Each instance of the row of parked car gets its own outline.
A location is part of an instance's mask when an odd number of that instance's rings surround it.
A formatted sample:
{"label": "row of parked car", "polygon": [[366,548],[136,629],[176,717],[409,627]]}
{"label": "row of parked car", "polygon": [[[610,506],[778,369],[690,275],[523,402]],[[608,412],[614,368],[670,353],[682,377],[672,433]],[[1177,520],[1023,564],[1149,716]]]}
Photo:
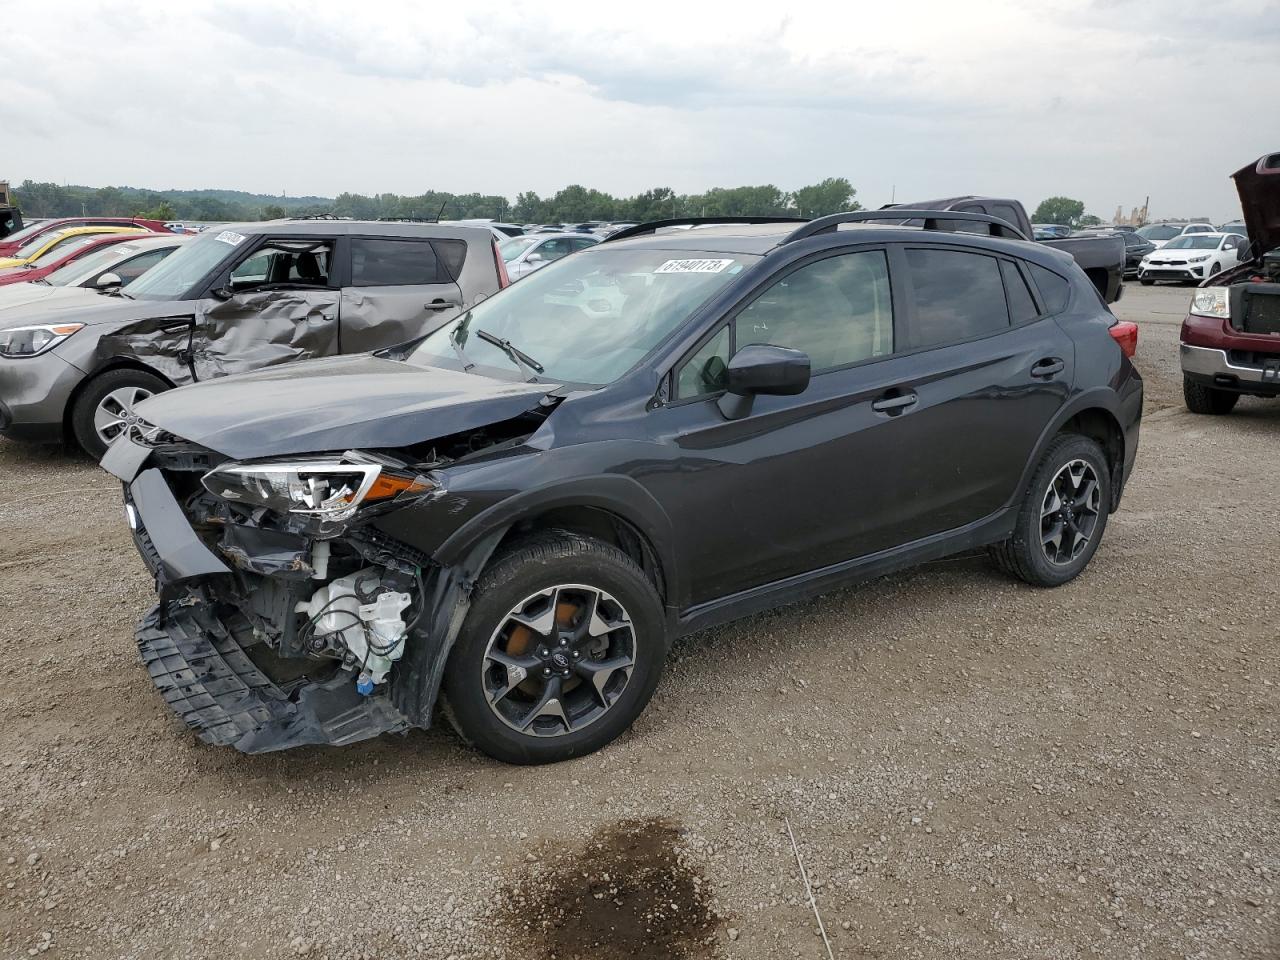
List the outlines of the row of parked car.
{"label": "row of parked car", "polygon": [[[0,432],[39,440],[75,436],[124,486],[125,516],[159,595],[135,633],[143,663],[168,704],[205,741],[255,753],[307,744],[347,744],[432,723],[439,700],[467,740],[502,760],[530,764],[579,756],[619,736],[647,704],[674,637],[913,563],[985,546],[1005,572],[1040,587],[1066,583],[1090,563],[1135,465],[1143,385],[1132,363],[1138,328],[1112,316],[1114,235],[1033,242],[1020,205],[970,196],[809,220],[665,221],[617,231],[510,286],[503,242],[586,234],[561,230],[497,240],[489,225],[300,220],[226,226],[188,239],[136,279],[116,286],[61,286],[43,299],[0,308]],[[1251,259],[1198,290],[1182,341],[1189,400],[1225,413],[1224,393],[1280,391],[1280,262],[1249,248]],[[1280,239],[1280,154],[1236,174],[1252,235],[1262,245]]]}
{"label": "row of parked car", "polygon": [[1076,230],[1059,224],[1034,224],[1036,238],[1047,239],[1079,236],[1119,235],[1125,243],[1125,278],[1136,278],[1145,286],[1161,281],[1198,283],[1241,262],[1245,256],[1249,238],[1245,222],[1237,220],[1216,226],[1208,223],[1155,223],[1137,227],[1123,225]]}

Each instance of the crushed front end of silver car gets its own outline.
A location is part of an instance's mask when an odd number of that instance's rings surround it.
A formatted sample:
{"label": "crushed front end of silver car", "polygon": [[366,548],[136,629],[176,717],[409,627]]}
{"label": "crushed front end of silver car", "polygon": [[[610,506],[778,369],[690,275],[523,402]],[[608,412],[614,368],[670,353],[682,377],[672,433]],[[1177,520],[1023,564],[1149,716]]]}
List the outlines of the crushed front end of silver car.
{"label": "crushed front end of silver car", "polygon": [[348,744],[384,733],[428,726],[447,649],[467,608],[467,590],[475,572],[464,565],[446,568],[367,522],[415,501],[442,497],[445,483],[434,469],[442,460],[418,463],[360,452],[239,462],[156,429],[117,440],[101,465],[123,481],[126,514],[136,546],[157,584],[158,602],[142,619],[135,633],[141,660],[172,710],[207,743],[258,753],[308,744]]}

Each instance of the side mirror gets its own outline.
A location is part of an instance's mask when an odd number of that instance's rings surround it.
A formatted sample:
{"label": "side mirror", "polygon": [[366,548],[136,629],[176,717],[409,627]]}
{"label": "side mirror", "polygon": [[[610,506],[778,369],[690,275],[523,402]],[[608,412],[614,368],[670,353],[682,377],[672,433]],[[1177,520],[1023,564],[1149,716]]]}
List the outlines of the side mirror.
{"label": "side mirror", "polygon": [[106,290],[123,286],[122,278],[117,274],[113,272],[105,272],[99,276],[95,282],[95,287],[100,290]]}
{"label": "side mirror", "polygon": [[544,254],[535,251],[529,253],[525,258],[525,263],[534,263],[545,262],[546,258]]}
{"label": "side mirror", "polygon": [[236,293],[228,284],[214,289],[210,291],[211,295],[216,299],[223,301],[229,301]]}
{"label": "side mirror", "polygon": [[727,420],[739,419],[749,414],[756,395],[798,395],[808,388],[811,374],[811,362],[808,355],[799,350],[766,344],[754,344],[743,347],[730,360],[725,369],[725,392],[718,401],[719,408]]}

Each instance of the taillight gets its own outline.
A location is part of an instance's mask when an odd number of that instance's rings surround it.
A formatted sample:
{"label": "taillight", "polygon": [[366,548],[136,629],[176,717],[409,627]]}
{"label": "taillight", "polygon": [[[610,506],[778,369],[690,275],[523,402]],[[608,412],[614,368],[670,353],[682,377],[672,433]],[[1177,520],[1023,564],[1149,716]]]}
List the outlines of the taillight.
{"label": "taillight", "polygon": [[493,251],[499,283],[499,289],[504,288],[510,284],[510,279],[505,267],[505,263],[500,253],[496,239],[493,244]]}
{"label": "taillight", "polygon": [[1135,357],[1138,340],[1138,327],[1134,322],[1118,321],[1109,328],[1110,335],[1119,345],[1123,353],[1128,358]]}

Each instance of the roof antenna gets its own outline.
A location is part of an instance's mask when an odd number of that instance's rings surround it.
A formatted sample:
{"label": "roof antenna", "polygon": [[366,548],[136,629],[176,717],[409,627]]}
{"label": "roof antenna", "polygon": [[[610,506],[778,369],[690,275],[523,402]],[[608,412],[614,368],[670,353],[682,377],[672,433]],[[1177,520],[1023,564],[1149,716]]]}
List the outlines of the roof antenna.
{"label": "roof antenna", "polygon": [[442,202],[442,203],[433,222],[437,222],[438,223],[447,203],[447,200]]}

